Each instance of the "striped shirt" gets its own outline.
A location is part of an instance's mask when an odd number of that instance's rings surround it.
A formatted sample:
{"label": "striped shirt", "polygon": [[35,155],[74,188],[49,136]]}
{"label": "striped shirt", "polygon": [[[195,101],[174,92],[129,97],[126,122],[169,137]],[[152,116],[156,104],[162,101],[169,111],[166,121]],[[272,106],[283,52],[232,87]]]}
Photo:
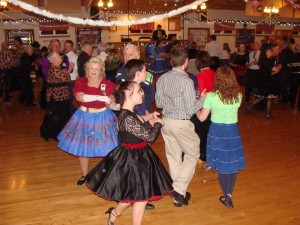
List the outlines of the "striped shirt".
{"label": "striped shirt", "polygon": [[190,119],[202,106],[205,98],[196,99],[196,95],[193,83],[186,72],[179,68],[174,68],[161,76],[157,82],[155,100],[156,98],[156,104],[158,108],[162,108],[162,115],[167,118],[172,119],[178,120],[185,119]]}

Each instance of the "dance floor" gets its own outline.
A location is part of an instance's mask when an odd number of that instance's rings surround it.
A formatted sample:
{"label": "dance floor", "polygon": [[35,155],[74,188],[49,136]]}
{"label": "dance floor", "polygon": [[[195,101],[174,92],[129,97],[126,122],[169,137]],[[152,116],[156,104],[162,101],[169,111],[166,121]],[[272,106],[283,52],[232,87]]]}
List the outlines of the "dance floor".
{"label": "dance floor", "polygon": [[[290,111],[287,105],[275,104],[273,110],[274,120],[265,120],[263,112],[256,110],[248,114],[244,112],[244,105],[240,108],[239,117],[239,124],[244,144],[246,159],[246,170],[241,171],[238,175],[233,197],[234,209],[227,209],[218,200],[221,193],[216,172],[204,171],[203,163],[199,161],[192,181],[188,190],[192,195],[189,205],[175,208],[172,203],[172,198],[168,196],[154,203],[157,209],[145,212],[143,225],[267,225],[300,224],[300,111]],[[43,141],[39,136],[39,128],[45,112],[38,107],[23,107],[14,100],[12,106],[5,105],[1,101],[0,112],[0,176],[0,225],[83,225],[106,224],[107,218],[104,212],[116,203],[103,200],[95,195],[85,186],[77,186],[76,181],[81,175],[78,159],[59,150],[55,140]],[[164,144],[161,134],[152,146],[168,169],[164,151]],[[114,224],[123,225],[131,224],[131,207],[123,213]],[[91,159],[90,168],[97,164],[100,159]]]}

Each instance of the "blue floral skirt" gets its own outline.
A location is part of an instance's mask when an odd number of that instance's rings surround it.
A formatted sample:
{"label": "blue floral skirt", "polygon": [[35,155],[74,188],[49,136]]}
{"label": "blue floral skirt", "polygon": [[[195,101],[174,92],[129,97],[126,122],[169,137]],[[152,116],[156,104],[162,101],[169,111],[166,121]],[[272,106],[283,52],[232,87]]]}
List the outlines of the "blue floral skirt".
{"label": "blue floral skirt", "polygon": [[245,169],[245,160],[244,151],[240,134],[239,129],[236,123],[234,124],[229,124],[211,123],[208,134],[207,143],[207,165],[212,167],[212,170],[218,170],[220,174],[225,174],[236,173],[240,170]]}
{"label": "blue floral skirt", "polygon": [[85,157],[104,157],[118,145],[117,119],[113,112],[109,109],[101,112],[92,113],[83,111],[78,109],[73,115],[69,121],[57,137],[59,141],[58,147],[64,151],[68,153],[76,156]]}
{"label": "blue floral skirt", "polygon": [[148,71],[152,73],[154,75],[160,75],[167,72],[171,69],[169,62],[166,60],[161,59],[157,59],[153,61],[150,65],[148,69]]}

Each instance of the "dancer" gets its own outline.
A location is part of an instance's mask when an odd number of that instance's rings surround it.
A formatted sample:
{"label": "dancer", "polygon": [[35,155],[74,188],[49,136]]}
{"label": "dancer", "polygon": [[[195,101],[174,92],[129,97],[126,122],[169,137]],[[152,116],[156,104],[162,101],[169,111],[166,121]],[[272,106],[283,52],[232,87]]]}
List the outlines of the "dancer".
{"label": "dancer", "polygon": [[[200,51],[198,55],[196,57],[196,66],[199,71],[197,75],[199,93],[201,93],[205,90],[207,93],[211,91],[214,83],[215,75],[215,71],[209,67],[211,62],[211,58],[208,53],[209,52],[204,51]],[[205,121],[201,122],[197,119],[198,122],[195,122],[195,130],[199,137],[201,141],[200,142],[200,158],[202,161],[206,161],[206,154],[207,136],[209,128],[211,122],[210,119],[210,114],[207,119]],[[209,170],[210,168],[205,165],[204,169]],[[195,117],[197,116],[192,116]]]}
{"label": "dancer", "polygon": [[71,82],[70,73],[74,67],[74,63],[71,63],[68,70],[61,68],[60,66],[62,62],[63,58],[58,52],[49,52],[47,59],[50,61],[51,67],[48,73],[48,81],[47,85],[46,94],[47,109],[44,118],[43,122],[40,128],[40,134],[42,138],[46,141],[50,138],[56,139],[58,135],[67,123],[70,117],[69,104],[69,91],[68,87]]}
{"label": "dancer", "polygon": [[[186,49],[180,46],[172,48],[170,55],[170,61],[173,66],[172,70],[159,77],[157,84],[157,89],[155,97],[157,107],[162,108],[162,113],[165,125],[162,129],[162,134],[165,144],[166,155],[168,162],[171,176],[173,180],[173,184],[174,190],[173,194],[175,207],[179,207],[183,205],[187,205],[191,195],[187,190],[195,171],[195,168],[198,162],[200,154],[199,145],[200,147],[200,141],[198,136],[195,132],[194,126],[190,119],[202,106],[204,101],[203,94],[201,98],[196,99],[196,94],[193,82],[185,71],[188,63],[188,54]],[[182,160],[182,153],[184,153],[184,156]]]}
{"label": "dancer", "polygon": [[154,125],[150,130],[146,129],[142,118],[134,112],[134,107],[142,103],[143,99],[143,92],[139,84],[133,81],[124,81],[120,86],[118,93],[122,107],[118,118],[119,132],[122,144],[116,148],[110,153],[92,170],[86,175],[86,184],[92,191],[101,197],[119,202],[115,208],[109,208],[107,212],[109,216],[107,223],[109,225],[113,225],[115,221],[122,213],[126,208],[133,204],[133,209],[132,213],[133,225],[138,225],[142,224],[145,207],[148,201],[158,200],[164,195],[170,194],[173,190],[172,185],[172,180],[158,157],[147,143],[153,141],[160,131],[161,128],[164,124],[163,120],[157,117],[154,120]]}
{"label": "dancer", "polygon": [[115,87],[113,83],[104,78],[104,63],[100,60],[96,58],[91,58],[86,65],[86,77],[78,78],[75,82],[73,93],[80,105],[79,109],[74,114],[57,138],[60,142],[58,146],[59,148],[68,153],[79,157],[80,164],[82,172],[82,177],[77,181],[77,185],[82,185],[85,181],[85,176],[88,172],[89,157],[101,157],[105,156],[118,145],[117,119],[113,112],[106,106],[112,103],[114,99],[113,95]]}
{"label": "dancer", "polygon": [[246,112],[250,112],[253,107],[264,100],[267,99],[267,109],[265,117],[267,119],[272,119],[271,111],[273,99],[278,97],[278,91],[279,93],[278,87],[276,84],[276,76],[279,72],[281,67],[277,66],[273,66],[275,65],[275,59],[273,56],[273,52],[272,47],[266,47],[264,51],[261,54],[261,56],[258,62],[260,69],[263,81],[260,90],[261,94],[256,96],[258,97],[254,100],[254,102],[246,106]]}
{"label": "dancer", "polygon": [[233,208],[232,195],[237,174],[239,170],[245,169],[245,160],[243,148],[239,130],[237,124],[238,119],[237,116],[238,109],[241,103],[242,95],[234,73],[231,68],[226,66],[227,67],[221,67],[217,70],[214,84],[212,92],[208,93],[205,99],[203,107],[197,114],[200,121],[205,121],[211,112],[211,124],[209,130],[207,142],[207,165],[211,166],[213,170],[218,170],[219,174],[219,182],[223,192],[223,196],[219,199],[222,204],[228,208]]}
{"label": "dancer", "polygon": [[154,76],[158,76],[164,73],[169,71],[171,68],[169,64],[169,60],[166,58],[169,58],[169,54],[165,52],[165,50],[163,46],[164,42],[162,40],[158,40],[156,44],[156,48],[153,50],[154,60],[150,65],[148,69]]}

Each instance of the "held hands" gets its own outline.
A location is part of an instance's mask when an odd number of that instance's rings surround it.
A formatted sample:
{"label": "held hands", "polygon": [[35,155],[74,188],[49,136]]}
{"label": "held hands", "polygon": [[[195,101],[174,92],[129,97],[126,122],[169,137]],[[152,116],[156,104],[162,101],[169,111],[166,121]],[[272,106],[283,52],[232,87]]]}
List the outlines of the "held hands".
{"label": "held hands", "polygon": [[163,119],[159,118],[153,120],[156,121],[153,123],[159,122],[157,123],[162,123],[160,124],[164,126],[165,124]]}
{"label": "held hands", "polygon": [[154,126],[154,124],[158,122],[159,124],[160,122],[163,127],[165,125],[164,120],[160,118],[155,118],[157,119],[153,119],[149,121],[150,125],[153,126]]}
{"label": "held hands", "polygon": [[152,126],[157,122],[162,123],[160,124],[164,125],[164,123],[163,119],[162,119],[158,117],[160,114],[159,112],[154,111],[154,112],[149,115],[152,115],[152,119],[149,120],[150,125]]}

